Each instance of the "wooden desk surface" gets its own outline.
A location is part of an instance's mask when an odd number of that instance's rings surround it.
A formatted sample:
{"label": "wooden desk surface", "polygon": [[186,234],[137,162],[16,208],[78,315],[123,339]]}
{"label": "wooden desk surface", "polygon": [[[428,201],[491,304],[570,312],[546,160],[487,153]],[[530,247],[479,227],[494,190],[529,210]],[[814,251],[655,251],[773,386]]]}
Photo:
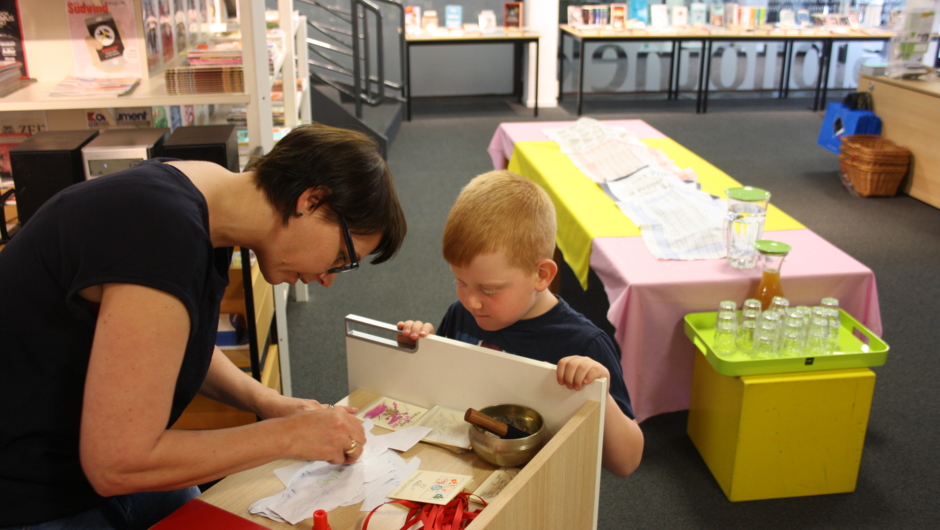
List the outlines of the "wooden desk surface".
{"label": "wooden desk surface", "polygon": [[410,34],[406,34],[406,40],[409,44],[434,43],[445,44],[449,42],[476,42],[483,43],[520,40],[534,41],[540,38],[539,32],[530,30],[521,30],[496,33],[478,33],[474,32],[462,33],[434,34],[414,33]]}
{"label": "wooden desk surface", "polygon": [[879,82],[913,91],[930,96],[940,97],[940,78],[936,75],[926,75],[918,79],[900,79],[890,78],[886,76],[874,76],[866,74],[861,74],[859,84],[861,90],[865,81],[870,82]]}
{"label": "wooden desk surface", "polygon": [[[267,527],[283,529],[294,528],[312,528],[312,516],[294,526],[286,523],[280,523],[264,517],[252,515],[247,512],[248,506],[258,500],[275,494],[283,490],[284,486],[276,476],[273,471],[297,462],[291,459],[283,459],[229,476],[200,495],[200,499]],[[421,460],[420,468],[444,471],[474,476],[474,488],[480,485],[497,467],[484,462],[471,451],[462,455],[428,444],[420,443],[400,456],[407,461],[418,455]],[[361,502],[353,506],[341,507],[329,512],[330,525],[337,530],[360,527],[362,519],[369,513],[360,511]],[[362,409],[380,397],[376,394],[358,389],[349,396],[349,404]],[[383,434],[390,432],[377,426],[372,433]],[[370,521],[370,528],[379,526]]]}

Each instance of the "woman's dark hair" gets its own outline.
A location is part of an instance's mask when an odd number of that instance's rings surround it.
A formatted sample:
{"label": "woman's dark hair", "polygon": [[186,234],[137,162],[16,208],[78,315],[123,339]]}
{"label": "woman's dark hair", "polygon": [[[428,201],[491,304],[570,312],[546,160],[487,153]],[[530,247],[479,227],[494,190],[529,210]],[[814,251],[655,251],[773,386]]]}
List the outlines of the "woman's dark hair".
{"label": "woman's dark hair", "polygon": [[286,225],[295,212],[297,201],[302,193],[311,188],[325,188],[330,192],[317,206],[328,206],[336,214],[344,218],[352,232],[362,235],[382,234],[381,240],[373,253],[376,257],[371,262],[377,264],[389,260],[399,251],[407,230],[406,221],[395,191],[390,170],[381,155],[376,142],[360,132],[313,123],[296,127],[276,144],[267,155],[253,160],[248,169],[254,171],[257,185],[266,195]]}

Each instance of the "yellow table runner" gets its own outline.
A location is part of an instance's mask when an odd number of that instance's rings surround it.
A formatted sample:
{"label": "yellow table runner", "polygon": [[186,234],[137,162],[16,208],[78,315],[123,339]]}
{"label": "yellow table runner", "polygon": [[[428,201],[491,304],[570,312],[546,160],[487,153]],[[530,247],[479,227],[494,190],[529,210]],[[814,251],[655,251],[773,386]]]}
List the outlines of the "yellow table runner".
{"label": "yellow table runner", "polygon": [[[516,142],[508,169],[541,185],[551,197],[555,205],[558,225],[556,243],[582,285],[586,290],[590,260],[592,239],[599,237],[621,237],[640,236],[640,229],[619,209],[611,198],[595,183],[582,173],[560,149],[557,143],[550,141]],[[681,168],[691,167],[698,175],[702,190],[719,197],[725,197],[724,190],[742,185],[703,159],[669,138],[640,139],[651,148],[660,149]],[[764,227],[768,231],[801,229],[806,227],[771,203]]]}

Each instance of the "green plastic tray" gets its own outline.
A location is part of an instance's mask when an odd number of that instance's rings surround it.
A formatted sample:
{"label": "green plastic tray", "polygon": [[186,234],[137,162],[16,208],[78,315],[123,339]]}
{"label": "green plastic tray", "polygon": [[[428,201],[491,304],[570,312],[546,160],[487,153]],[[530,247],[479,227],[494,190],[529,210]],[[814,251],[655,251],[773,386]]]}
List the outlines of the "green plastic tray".
{"label": "green plastic tray", "polygon": [[845,311],[840,310],[841,326],[837,352],[827,355],[812,357],[790,357],[770,359],[751,359],[748,353],[739,351],[719,357],[713,349],[714,329],[717,313],[713,312],[690,313],[684,317],[684,329],[686,335],[719,374],[731,376],[802,372],[880,366],[885,363],[889,348],[887,344]]}

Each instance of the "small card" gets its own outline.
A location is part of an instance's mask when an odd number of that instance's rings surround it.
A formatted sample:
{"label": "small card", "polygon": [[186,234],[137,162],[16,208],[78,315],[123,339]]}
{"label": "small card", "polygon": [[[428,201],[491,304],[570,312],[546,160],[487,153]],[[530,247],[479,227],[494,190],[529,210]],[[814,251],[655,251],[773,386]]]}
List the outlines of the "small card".
{"label": "small card", "polygon": [[482,485],[473,492],[473,495],[482,499],[488,503],[492,502],[498,495],[519,472],[520,468],[501,468],[496,470],[484,481]]}
{"label": "small card", "polygon": [[419,420],[419,424],[434,429],[421,440],[455,452],[462,453],[468,451],[471,447],[469,435],[469,425],[464,419],[465,412],[439,406],[435,406]]}
{"label": "small card", "polygon": [[389,498],[434,504],[446,505],[459,493],[472,483],[472,476],[434,471],[418,470],[413,473],[399,486],[388,495]]}
{"label": "small card", "polygon": [[417,420],[426,413],[428,409],[383,396],[359,412],[357,416],[360,420],[372,419],[375,426],[381,427],[392,430],[397,430],[401,428],[416,424]]}

